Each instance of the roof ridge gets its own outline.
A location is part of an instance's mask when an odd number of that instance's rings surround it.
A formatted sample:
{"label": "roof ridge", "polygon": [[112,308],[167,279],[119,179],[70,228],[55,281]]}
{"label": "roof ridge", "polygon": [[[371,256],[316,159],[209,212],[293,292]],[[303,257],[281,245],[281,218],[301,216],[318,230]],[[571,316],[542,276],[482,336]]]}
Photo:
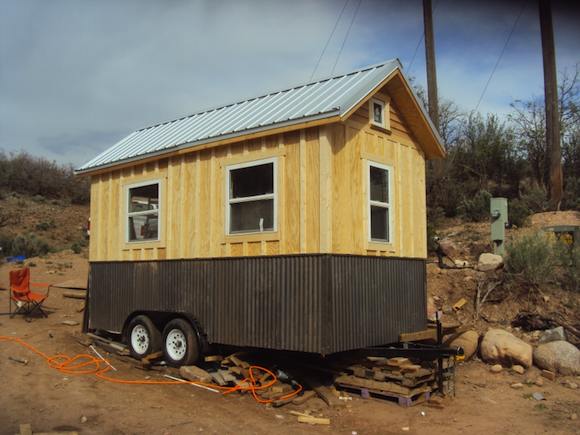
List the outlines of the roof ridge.
{"label": "roof ridge", "polygon": [[282,93],[338,78],[343,77],[378,68],[393,62],[397,62],[402,67],[399,58],[393,58],[378,63],[358,68],[358,69],[345,73],[323,77],[314,81],[303,82],[299,84],[279,90],[268,92],[257,96],[244,99],[199,111],[188,115],[162,122],[135,130],[133,132],[138,132],[143,131],[179,121],[199,115],[227,108],[235,105],[260,99],[276,94]]}

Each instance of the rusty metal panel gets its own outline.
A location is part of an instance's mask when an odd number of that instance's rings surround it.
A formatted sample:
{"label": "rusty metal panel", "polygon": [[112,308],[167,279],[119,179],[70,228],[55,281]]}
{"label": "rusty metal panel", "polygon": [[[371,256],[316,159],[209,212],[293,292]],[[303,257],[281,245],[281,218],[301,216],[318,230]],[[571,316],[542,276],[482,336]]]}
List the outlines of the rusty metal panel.
{"label": "rusty metal panel", "polygon": [[92,262],[89,294],[89,328],[121,332],[127,318],[134,312],[171,312],[189,314],[199,322],[211,343],[311,352],[324,354],[398,341],[400,332],[413,332],[424,328],[426,319],[425,264],[423,260],[315,254],[307,255],[125,262]]}

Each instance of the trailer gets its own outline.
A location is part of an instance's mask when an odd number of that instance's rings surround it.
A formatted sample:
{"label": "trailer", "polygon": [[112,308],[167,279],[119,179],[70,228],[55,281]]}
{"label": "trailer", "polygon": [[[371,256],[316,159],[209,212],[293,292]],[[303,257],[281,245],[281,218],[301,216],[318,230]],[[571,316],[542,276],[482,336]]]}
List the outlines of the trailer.
{"label": "trailer", "polygon": [[326,354],[397,342],[400,334],[426,328],[426,225],[425,166],[428,159],[444,158],[445,153],[439,136],[396,59],[343,74],[282,90],[135,131],[75,171],[91,177],[91,224],[87,328],[119,334],[138,358],[163,349],[167,363],[178,366],[196,361],[210,343]]}

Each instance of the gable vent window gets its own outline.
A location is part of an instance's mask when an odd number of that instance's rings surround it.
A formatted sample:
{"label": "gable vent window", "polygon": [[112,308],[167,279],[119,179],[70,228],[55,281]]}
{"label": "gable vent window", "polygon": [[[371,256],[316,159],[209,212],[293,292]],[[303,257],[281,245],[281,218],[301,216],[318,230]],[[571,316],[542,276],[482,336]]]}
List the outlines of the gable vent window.
{"label": "gable vent window", "polygon": [[128,207],[127,211],[128,225],[128,242],[145,241],[154,241],[159,240],[159,221],[160,211],[159,207],[160,201],[160,195],[159,182],[129,186],[127,187]]}
{"label": "gable vent window", "polygon": [[392,220],[390,178],[391,176],[391,171],[390,167],[369,162],[368,167],[368,188],[369,194],[368,198],[369,230],[369,239],[374,242],[391,243]]}
{"label": "gable vent window", "polygon": [[228,234],[246,233],[272,231],[276,231],[276,159],[271,159],[227,167],[227,192],[226,229]]}
{"label": "gable vent window", "polygon": [[389,103],[375,98],[372,98],[369,102],[369,109],[370,121],[372,125],[385,129],[390,129],[389,112]]}

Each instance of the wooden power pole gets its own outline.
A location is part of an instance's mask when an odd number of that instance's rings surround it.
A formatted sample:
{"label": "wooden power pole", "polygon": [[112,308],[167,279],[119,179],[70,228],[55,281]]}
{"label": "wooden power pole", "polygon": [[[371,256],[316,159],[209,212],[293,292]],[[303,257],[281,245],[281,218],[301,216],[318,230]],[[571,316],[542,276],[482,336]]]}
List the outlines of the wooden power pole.
{"label": "wooden power pole", "polygon": [[428,98],[429,114],[436,128],[439,129],[439,122],[437,86],[434,39],[433,26],[433,22],[431,0],[423,0],[424,29],[425,41],[426,60],[427,78]]}
{"label": "wooden power pole", "polygon": [[557,78],[555,56],[555,49],[552,18],[551,4],[551,0],[539,0],[539,7],[543,60],[545,99],[546,137],[546,161],[549,168],[549,175],[548,179],[549,187],[549,197],[550,207],[554,210],[558,210],[563,196],[563,178],[561,160],[560,133],[560,126],[558,101]]}

